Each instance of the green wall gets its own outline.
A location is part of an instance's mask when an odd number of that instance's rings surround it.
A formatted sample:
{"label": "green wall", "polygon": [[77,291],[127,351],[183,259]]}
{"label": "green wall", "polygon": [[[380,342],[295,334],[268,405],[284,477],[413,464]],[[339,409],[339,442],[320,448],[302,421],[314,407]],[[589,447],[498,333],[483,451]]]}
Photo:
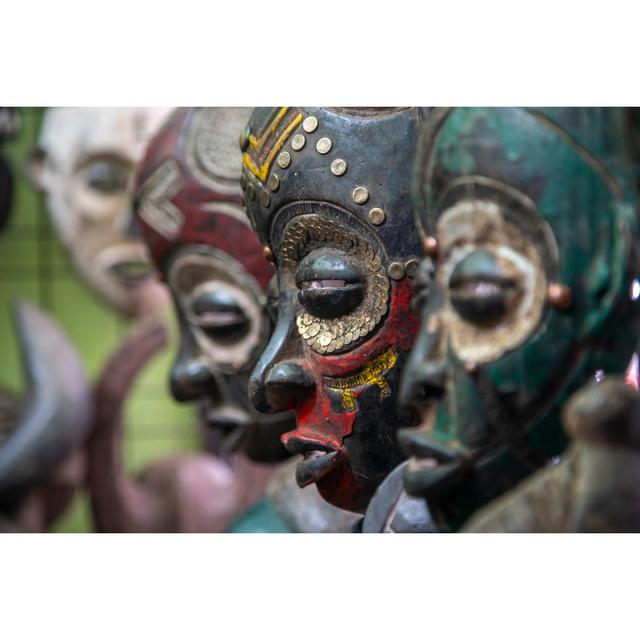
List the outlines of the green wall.
{"label": "green wall", "polygon": [[[0,236],[0,385],[18,391],[22,390],[22,372],[8,307],[9,300],[16,296],[32,300],[57,319],[83,357],[91,379],[95,380],[106,360],[129,330],[130,326],[101,304],[78,278],[53,233],[41,197],[30,185],[24,170],[29,150],[34,146],[43,110],[35,108],[21,109],[22,130],[18,139],[2,145],[0,152],[13,168],[16,181],[12,217],[8,227]],[[152,461],[167,454],[196,449],[200,447],[193,408],[173,402],[168,393],[166,377],[175,347],[176,332],[174,324],[172,343],[168,350],[154,360],[139,378],[126,408],[127,428],[123,454],[127,468],[134,472],[140,470]],[[56,525],[55,530],[67,532],[93,530],[87,496],[82,492],[66,516]]]}

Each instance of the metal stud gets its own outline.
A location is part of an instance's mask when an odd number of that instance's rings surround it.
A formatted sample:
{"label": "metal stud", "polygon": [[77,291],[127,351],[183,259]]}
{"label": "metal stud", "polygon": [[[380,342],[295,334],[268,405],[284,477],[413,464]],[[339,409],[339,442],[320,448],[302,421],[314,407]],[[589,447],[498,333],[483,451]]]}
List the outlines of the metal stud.
{"label": "metal stud", "polygon": [[560,310],[567,310],[572,305],[572,294],[570,289],[568,286],[558,283],[551,283],[547,290],[547,300],[552,306]]}
{"label": "metal stud", "polygon": [[263,246],[263,254],[264,258],[270,262],[273,262],[274,259],[272,251],[267,245]]}
{"label": "metal stud", "polygon": [[319,139],[316,145],[316,149],[320,154],[325,155],[331,150],[332,146],[332,142],[328,137],[324,137]]}
{"label": "metal stud", "polygon": [[383,209],[378,207],[374,207],[369,211],[368,215],[368,219],[371,224],[376,225],[381,225],[385,221],[386,215]]}
{"label": "metal stud", "polygon": [[317,129],[318,125],[318,119],[314,116],[309,116],[304,119],[302,126],[304,131],[308,133],[312,133]]}
{"label": "metal stud", "polygon": [[286,169],[291,163],[291,156],[288,151],[283,151],[278,155],[277,162],[278,166],[282,169]]}
{"label": "metal stud", "polygon": [[301,134],[295,134],[291,141],[291,147],[294,151],[298,151],[302,149],[305,145],[306,141],[305,136]]}
{"label": "metal stud", "polygon": [[414,258],[410,258],[405,264],[405,272],[408,277],[414,278],[418,271],[419,267],[419,261]]}
{"label": "metal stud", "polygon": [[365,204],[369,199],[369,193],[366,187],[358,186],[353,190],[352,195],[353,200],[357,204]]}
{"label": "metal stud", "polygon": [[267,208],[270,206],[271,202],[271,197],[268,191],[263,189],[260,193],[260,197],[259,198],[260,204],[263,208]]}
{"label": "metal stud", "polygon": [[465,371],[470,375],[475,375],[478,371],[478,365],[476,362],[472,361],[466,361],[464,365]]}
{"label": "metal stud", "polygon": [[339,158],[332,161],[331,166],[331,170],[332,174],[336,176],[340,176],[344,175],[347,170],[347,164],[345,160]]}
{"label": "metal stud", "polygon": [[267,185],[269,189],[273,192],[274,192],[278,191],[280,184],[280,180],[277,174],[272,173],[269,177]]}
{"label": "metal stud", "polygon": [[390,277],[395,280],[399,280],[403,277],[405,273],[404,268],[402,264],[398,262],[392,262],[388,268],[388,272]]}
{"label": "metal stud", "polygon": [[423,245],[426,252],[432,258],[436,256],[438,252],[438,242],[436,238],[432,236],[427,236],[423,241]]}
{"label": "metal stud", "polygon": [[251,201],[255,200],[255,190],[252,184],[248,184],[246,190],[246,194],[247,198]]}

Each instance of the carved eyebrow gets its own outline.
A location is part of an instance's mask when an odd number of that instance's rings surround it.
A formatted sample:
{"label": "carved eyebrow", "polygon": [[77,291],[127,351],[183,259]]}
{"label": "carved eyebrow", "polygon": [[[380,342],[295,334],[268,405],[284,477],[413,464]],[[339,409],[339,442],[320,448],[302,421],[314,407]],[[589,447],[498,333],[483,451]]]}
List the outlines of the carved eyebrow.
{"label": "carved eyebrow", "polygon": [[355,232],[331,221],[320,217],[295,219],[286,227],[280,247],[280,256],[283,262],[295,263],[316,248],[330,247],[350,251],[355,250],[359,245],[359,240]]}

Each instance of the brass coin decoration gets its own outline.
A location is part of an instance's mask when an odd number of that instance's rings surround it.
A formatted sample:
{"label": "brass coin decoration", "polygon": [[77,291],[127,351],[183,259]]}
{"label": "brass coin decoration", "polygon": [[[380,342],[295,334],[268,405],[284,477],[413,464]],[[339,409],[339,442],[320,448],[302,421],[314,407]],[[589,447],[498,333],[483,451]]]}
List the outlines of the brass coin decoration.
{"label": "brass coin decoration", "polygon": [[314,116],[309,116],[304,119],[302,126],[304,131],[308,133],[312,133],[317,129],[318,125],[318,119]]}
{"label": "brass coin decoration", "polygon": [[353,256],[365,269],[368,292],[364,297],[363,302],[350,313],[339,318],[319,318],[305,311],[296,317],[296,322],[299,333],[310,347],[319,354],[328,354],[342,350],[368,334],[376,327],[388,310],[390,284],[379,256],[370,244],[362,238],[329,221],[312,216],[305,217],[291,222],[285,233],[281,253],[282,267],[295,269],[299,260],[315,249],[333,247]]}
{"label": "brass coin decoration", "polygon": [[345,160],[339,158],[334,160],[331,164],[331,170],[332,174],[336,176],[340,176],[344,175],[347,170],[347,164]]}
{"label": "brass coin decoration", "polygon": [[279,154],[277,159],[277,163],[280,168],[284,169],[288,168],[291,162],[291,156],[288,151],[284,151]]}
{"label": "brass coin decoration", "polygon": [[323,155],[329,153],[332,147],[332,142],[328,137],[323,137],[318,140],[316,147],[317,152]]}
{"label": "brass coin decoration", "polygon": [[357,204],[365,204],[369,199],[369,192],[367,188],[362,186],[357,186],[353,191],[352,195],[353,201]]}

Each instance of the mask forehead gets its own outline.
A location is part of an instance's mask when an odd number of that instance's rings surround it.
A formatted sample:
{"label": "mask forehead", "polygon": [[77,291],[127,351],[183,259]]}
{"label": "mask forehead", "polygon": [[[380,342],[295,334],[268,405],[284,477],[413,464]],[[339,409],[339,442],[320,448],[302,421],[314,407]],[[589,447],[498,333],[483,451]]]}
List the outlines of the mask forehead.
{"label": "mask forehead", "polygon": [[331,202],[341,206],[373,229],[382,240],[389,255],[406,255],[420,251],[413,235],[406,233],[407,221],[404,213],[412,209],[410,185],[412,164],[415,148],[413,143],[424,112],[419,109],[384,109],[379,111],[317,108],[275,108],[255,110],[242,137],[244,201],[258,235],[265,244],[279,243],[280,235],[272,229],[275,214],[286,204],[294,201]]}
{"label": "mask forehead", "polygon": [[252,231],[241,205],[241,191],[239,182],[241,158],[237,146],[238,135],[251,110],[243,108],[203,108],[199,109],[178,109],[169,120],[150,145],[138,175],[138,200],[137,215],[156,263],[163,269],[169,256],[182,246],[190,244],[212,246],[228,254],[241,263],[264,289],[273,273],[271,265],[265,260],[261,244]]}
{"label": "mask forehead", "polygon": [[141,158],[150,137],[160,126],[171,110],[167,108],[90,108],[51,108],[46,111],[39,137],[39,146],[61,170],[72,170],[78,158],[94,153],[116,153],[134,163]]}
{"label": "mask forehead", "polygon": [[[456,182],[470,181],[475,176],[485,179],[485,184],[492,180],[505,190],[513,189],[518,197],[527,199],[537,210],[538,214],[551,224],[573,214],[574,219],[597,217],[596,211],[603,200],[621,198],[624,184],[629,184],[630,151],[626,134],[627,121],[618,109],[574,109],[548,110],[491,108],[442,110],[433,117],[423,131],[416,177],[417,213],[421,232],[426,235],[433,226],[435,217],[442,208],[441,202]],[[574,213],[585,193],[591,198],[598,197],[600,201],[580,210],[580,216]]]}

